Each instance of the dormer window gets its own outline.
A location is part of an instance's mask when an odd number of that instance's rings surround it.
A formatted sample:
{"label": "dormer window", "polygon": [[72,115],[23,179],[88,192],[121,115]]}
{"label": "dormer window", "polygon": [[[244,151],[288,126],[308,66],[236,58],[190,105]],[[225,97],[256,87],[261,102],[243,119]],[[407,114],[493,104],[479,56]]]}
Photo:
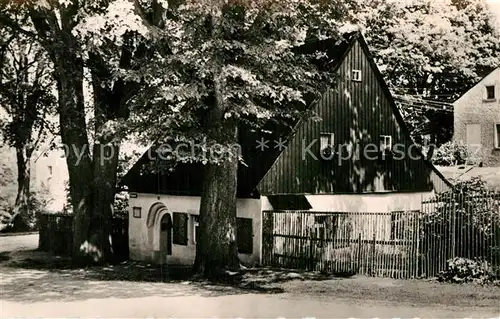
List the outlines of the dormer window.
{"label": "dormer window", "polygon": [[361,80],[361,70],[352,70],[352,80],[355,81],[360,82]]}
{"label": "dormer window", "polygon": [[496,99],[495,90],[495,86],[493,85],[488,85],[490,86],[486,86],[486,94],[485,99],[488,100],[494,100]]}
{"label": "dormer window", "polygon": [[323,159],[331,159],[334,149],[335,142],[334,139],[334,133],[321,133],[320,140],[320,154]]}
{"label": "dormer window", "polygon": [[381,135],[380,138],[380,151],[383,152],[391,151],[392,149],[392,137],[389,135]]}

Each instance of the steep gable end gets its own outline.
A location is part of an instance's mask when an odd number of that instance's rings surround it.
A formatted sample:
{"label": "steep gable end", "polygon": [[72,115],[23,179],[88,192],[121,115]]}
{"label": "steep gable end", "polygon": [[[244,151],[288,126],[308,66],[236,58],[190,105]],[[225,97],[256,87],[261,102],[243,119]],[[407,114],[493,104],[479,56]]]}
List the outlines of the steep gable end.
{"label": "steep gable end", "polygon": [[494,69],[490,69],[489,72],[486,72],[479,82],[478,82],[473,86],[467,90],[459,97],[453,102],[455,108],[466,102],[472,98],[477,100],[477,102],[481,102],[484,98],[484,89],[485,84],[495,84],[500,82],[500,66]]}
{"label": "steep gable end", "polygon": [[[285,150],[281,154],[259,184],[259,190],[263,195],[282,194],[315,194],[352,193],[403,192],[426,192],[436,188],[446,189],[449,184],[430,163],[423,159],[421,154],[413,144],[408,132],[387,87],[370,55],[366,44],[362,38],[358,38],[349,50],[337,70],[339,78],[336,86],[324,94],[322,98],[315,106],[315,111],[322,120],[307,119],[299,123]],[[322,159],[321,145],[329,141],[333,141],[334,156],[331,160]],[[391,143],[394,154],[392,160],[389,155],[382,159],[379,151],[381,139],[387,143]],[[328,153],[323,153],[323,157],[328,157]]]}

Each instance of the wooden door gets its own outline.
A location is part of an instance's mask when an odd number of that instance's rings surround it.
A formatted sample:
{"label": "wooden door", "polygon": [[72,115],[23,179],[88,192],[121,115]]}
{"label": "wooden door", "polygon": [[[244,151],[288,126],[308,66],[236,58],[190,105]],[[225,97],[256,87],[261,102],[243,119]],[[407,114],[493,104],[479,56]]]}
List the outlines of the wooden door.
{"label": "wooden door", "polygon": [[167,212],[162,218],[160,224],[160,253],[161,259],[160,263],[166,263],[168,255],[172,255],[172,221],[170,216]]}

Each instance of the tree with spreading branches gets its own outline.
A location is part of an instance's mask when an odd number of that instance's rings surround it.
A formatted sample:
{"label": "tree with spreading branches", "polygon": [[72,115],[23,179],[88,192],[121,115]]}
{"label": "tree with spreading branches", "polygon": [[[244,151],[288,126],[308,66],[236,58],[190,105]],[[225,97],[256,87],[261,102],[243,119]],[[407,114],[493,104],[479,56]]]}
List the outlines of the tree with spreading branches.
{"label": "tree with spreading branches", "polygon": [[15,149],[17,168],[17,194],[13,208],[0,212],[0,231],[6,229],[17,217],[26,218],[30,215],[30,195],[31,163],[33,154],[44,140],[49,133],[55,134],[54,124],[49,118],[55,111],[54,83],[50,73],[52,69],[48,58],[43,49],[24,35],[7,32],[2,32],[3,41],[0,48],[0,107],[5,115],[0,120],[0,136],[6,145]]}
{"label": "tree with spreading branches", "polygon": [[[148,83],[133,100],[135,120],[146,138],[155,141],[197,141],[207,153],[168,152],[173,161],[201,161],[204,165],[203,186],[200,208],[200,226],[194,268],[196,274],[207,277],[218,276],[226,271],[240,269],[236,241],[236,197],[238,165],[244,160],[237,145],[242,130],[258,130],[270,120],[284,121],[310,115],[308,104],[333,84],[335,76],[321,62],[328,60],[323,53],[302,54],[298,49],[307,42],[334,37],[341,38],[338,32],[343,17],[351,8],[349,2],[303,0],[283,1],[256,1],[236,0],[232,1],[184,1],[181,5],[169,7],[164,27],[159,34],[159,41],[169,50],[156,50],[153,64],[139,70]],[[129,72],[131,77],[138,76],[137,72]]]}
{"label": "tree with spreading branches", "polygon": [[[65,148],[69,177],[69,189],[74,216],[73,239],[73,260],[78,263],[105,262],[114,260],[110,241],[112,208],[115,192],[119,147],[124,134],[124,124],[129,116],[127,102],[139,86],[142,78],[130,78],[123,75],[123,70],[136,70],[142,67],[134,62],[143,59],[148,53],[148,42],[163,18],[161,1],[118,0],[110,1],[29,0],[25,1],[1,1],[0,6],[0,24],[12,33],[22,34],[40,45],[44,50],[52,66],[52,74],[57,90],[57,107],[62,142]],[[93,107],[92,121],[88,121],[87,103]],[[84,86],[85,82],[91,83],[89,95],[85,95]]]}

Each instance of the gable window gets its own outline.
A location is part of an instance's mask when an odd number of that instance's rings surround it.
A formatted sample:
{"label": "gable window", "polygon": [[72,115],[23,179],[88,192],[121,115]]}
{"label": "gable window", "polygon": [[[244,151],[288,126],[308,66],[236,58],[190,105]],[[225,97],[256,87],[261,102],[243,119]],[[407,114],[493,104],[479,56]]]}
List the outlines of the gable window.
{"label": "gable window", "polygon": [[494,100],[496,99],[495,92],[495,86],[493,85],[488,85],[490,86],[486,86],[486,95],[485,99],[488,100]]}
{"label": "gable window", "polygon": [[253,254],[253,235],[252,218],[237,218],[237,232],[236,237],[237,241],[238,253],[247,254]]}
{"label": "gable window", "polygon": [[320,140],[320,154],[325,157],[329,158],[333,152],[334,148],[335,139],[334,138],[334,133],[321,133]]}
{"label": "gable window", "polygon": [[355,81],[360,82],[361,80],[361,70],[352,70],[352,80]]}
{"label": "gable window", "polygon": [[383,152],[391,151],[392,149],[392,136],[388,135],[381,135],[380,138],[380,151]]}
{"label": "gable window", "polygon": [[172,228],[173,226],[172,232],[173,230],[173,243],[179,245],[187,245],[188,239],[188,215],[185,213],[174,212],[173,215]]}
{"label": "gable window", "polygon": [[500,149],[500,123],[496,123],[495,126],[495,148],[496,148]]}

